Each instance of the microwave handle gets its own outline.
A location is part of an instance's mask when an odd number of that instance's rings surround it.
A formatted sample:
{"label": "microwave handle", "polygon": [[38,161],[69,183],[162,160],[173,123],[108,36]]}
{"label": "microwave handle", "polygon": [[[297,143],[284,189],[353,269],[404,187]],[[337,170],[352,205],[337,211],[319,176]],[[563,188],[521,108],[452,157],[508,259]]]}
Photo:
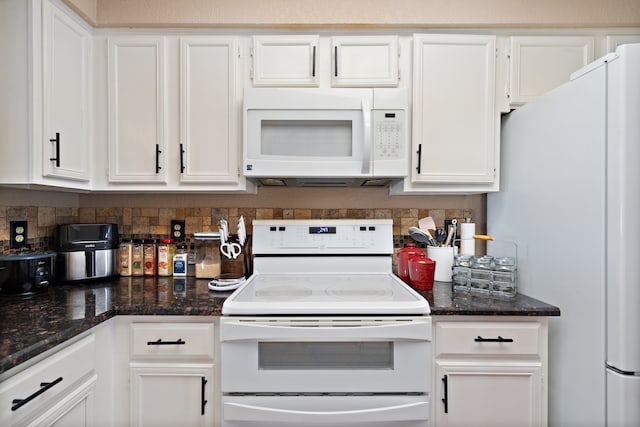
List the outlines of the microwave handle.
{"label": "microwave handle", "polygon": [[371,127],[372,116],[371,107],[368,99],[363,99],[362,102],[363,126],[364,138],[363,154],[362,159],[362,174],[367,175],[371,173],[372,144],[372,140]]}

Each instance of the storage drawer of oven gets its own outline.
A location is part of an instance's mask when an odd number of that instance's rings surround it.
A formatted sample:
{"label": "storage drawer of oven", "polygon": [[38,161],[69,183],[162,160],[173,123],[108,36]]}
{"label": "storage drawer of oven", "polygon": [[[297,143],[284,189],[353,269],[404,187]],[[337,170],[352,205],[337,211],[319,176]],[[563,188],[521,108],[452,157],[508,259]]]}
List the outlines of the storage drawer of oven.
{"label": "storage drawer of oven", "polygon": [[357,426],[378,427],[399,426],[414,427],[427,425],[430,415],[429,401],[427,395],[381,395],[359,396],[304,396],[277,395],[279,396],[223,396],[222,410],[223,414],[223,426],[235,426],[258,425],[262,427],[302,426],[311,425],[319,427],[328,426]]}
{"label": "storage drawer of oven", "polygon": [[541,324],[534,322],[444,322],[436,322],[434,343],[436,349],[435,353],[436,357],[447,355],[494,355],[499,356],[503,355],[514,356],[534,356],[539,354],[541,347],[540,340]]}
{"label": "storage drawer of oven", "polygon": [[131,328],[131,358],[136,359],[155,359],[159,358],[166,359],[213,359],[214,345],[214,323],[132,323]]}

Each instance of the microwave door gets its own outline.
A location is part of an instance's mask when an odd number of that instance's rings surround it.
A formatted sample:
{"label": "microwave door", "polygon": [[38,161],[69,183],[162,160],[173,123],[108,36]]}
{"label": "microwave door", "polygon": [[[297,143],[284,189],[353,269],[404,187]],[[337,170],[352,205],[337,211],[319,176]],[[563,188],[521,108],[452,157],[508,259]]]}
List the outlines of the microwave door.
{"label": "microwave door", "polygon": [[363,103],[363,107],[369,110],[365,113],[363,109],[343,110],[248,110],[245,137],[245,174],[249,176],[264,177],[272,176],[291,177],[361,176],[369,174],[371,170],[371,111],[368,103]]}

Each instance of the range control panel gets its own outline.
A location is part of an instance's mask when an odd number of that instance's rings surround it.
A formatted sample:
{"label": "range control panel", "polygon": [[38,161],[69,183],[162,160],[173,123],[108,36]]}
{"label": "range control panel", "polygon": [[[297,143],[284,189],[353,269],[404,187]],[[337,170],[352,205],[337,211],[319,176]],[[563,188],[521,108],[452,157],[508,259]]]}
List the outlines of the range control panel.
{"label": "range control panel", "polygon": [[366,220],[334,219],[332,220],[254,220],[252,250],[255,255],[294,255],[313,254],[317,255],[368,254],[393,254],[393,227],[392,220]]}

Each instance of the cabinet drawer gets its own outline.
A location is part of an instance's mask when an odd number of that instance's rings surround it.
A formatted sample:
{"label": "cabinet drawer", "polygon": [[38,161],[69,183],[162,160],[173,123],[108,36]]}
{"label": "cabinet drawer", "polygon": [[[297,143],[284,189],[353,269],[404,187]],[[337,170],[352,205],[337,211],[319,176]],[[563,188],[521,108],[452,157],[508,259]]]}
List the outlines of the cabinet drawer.
{"label": "cabinet drawer", "polygon": [[[93,334],[65,348],[19,373],[0,383],[0,425],[7,426],[22,422],[42,413],[49,407],[65,397],[86,378],[90,377],[95,371],[95,340]],[[13,402],[19,399],[23,402]]]}
{"label": "cabinet drawer", "polygon": [[528,355],[538,355],[540,351],[540,324],[535,322],[440,322],[436,323],[434,341],[436,349],[436,356],[447,355]]}
{"label": "cabinet drawer", "polygon": [[195,359],[202,358],[213,359],[214,341],[214,328],[213,323],[135,323],[131,325],[131,358],[144,358],[149,359],[160,358]]}

